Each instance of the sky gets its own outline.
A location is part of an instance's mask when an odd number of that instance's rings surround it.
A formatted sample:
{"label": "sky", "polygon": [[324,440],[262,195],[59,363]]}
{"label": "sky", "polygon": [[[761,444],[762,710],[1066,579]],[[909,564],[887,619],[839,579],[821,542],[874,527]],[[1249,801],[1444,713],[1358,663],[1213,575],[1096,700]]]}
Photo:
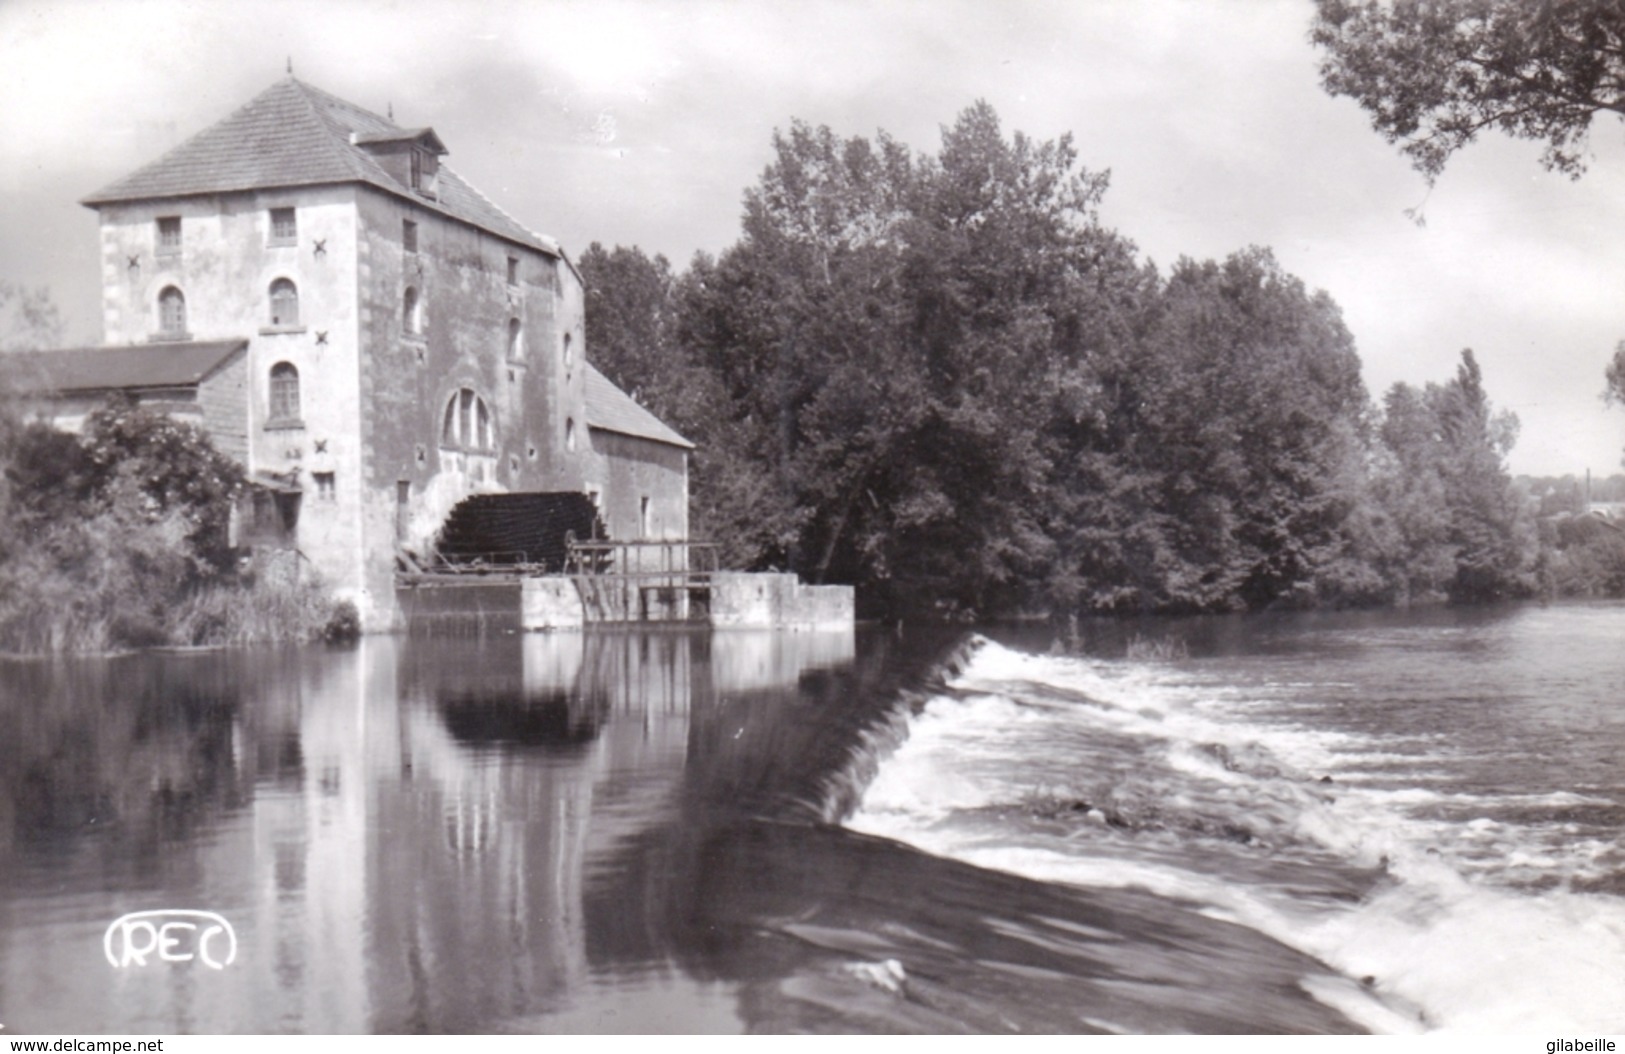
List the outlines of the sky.
{"label": "sky", "polygon": [[683,267],[697,251],[719,253],[738,239],[742,196],[770,162],[773,132],[798,118],[850,137],[886,132],[920,152],[936,152],[942,128],[979,98],[991,103],[1006,128],[1043,140],[1071,133],[1085,168],[1112,172],[1101,217],[1164,269],[1180,257],[1219,258],[1252,245],[1270,247],[1284,268],[1334,298],[1355,338],[1373,398],[1395,383],[1447,382],[1466,347],[1474,349],[1492,402],[1519,415],[1522,431],[1508,463],[1515,473],[1605,476],[1621,470],[1625,408],[1603,404],[1604,368],[1625,332],[1625,128],[1613,119],[1594,126],[1590,170],[1577,182],[1542,169],[1538,145],[1490,135],[1457,156],[1431,190],[1351,100],[1330,98],[1319,86],[1309,0],[676,0],[521,2],[490,0],[0,0],[0,279],[49,290],[67,320],[67,344],[101,340],[96,215],[76,202],[227,115],[287,74],[411,126],[432,125],[450,150],[445,162],[527,226],[558,239],[572,257],[594,242],[638,246]]}

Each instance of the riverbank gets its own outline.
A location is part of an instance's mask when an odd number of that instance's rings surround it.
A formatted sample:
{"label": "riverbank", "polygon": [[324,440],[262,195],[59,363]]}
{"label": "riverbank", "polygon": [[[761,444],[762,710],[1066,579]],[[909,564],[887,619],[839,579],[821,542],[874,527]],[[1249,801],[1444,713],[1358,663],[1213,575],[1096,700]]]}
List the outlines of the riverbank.
{"label": "riverbank", "polygon": [[106,596],[78,592],[72,576],[58,575],[37,578],[31,591],[10,590],[0,602],[0,655],[19,657],[71,654],[111,654],[154,649],[188,649],[353,639],[359,635],[359,622],[353,603],[335,600],[319,583],[266,581],[238,578],[208,581],[183,590],[132,591]]}

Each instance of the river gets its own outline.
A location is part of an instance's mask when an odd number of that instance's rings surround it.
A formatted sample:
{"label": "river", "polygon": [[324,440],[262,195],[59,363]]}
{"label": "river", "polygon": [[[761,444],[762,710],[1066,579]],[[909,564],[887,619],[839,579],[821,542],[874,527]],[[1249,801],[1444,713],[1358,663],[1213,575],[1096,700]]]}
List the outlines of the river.
{"label": "river", "polygon": [[0,1019],[17,1033],[446,1032],[1229,1032],[1625,1032],[1625,604],[1087,623],[1064,647],[1049,629],[861,629],[855,633],[653,632],[368,638],[355,648],[286,648],[0,662]]}

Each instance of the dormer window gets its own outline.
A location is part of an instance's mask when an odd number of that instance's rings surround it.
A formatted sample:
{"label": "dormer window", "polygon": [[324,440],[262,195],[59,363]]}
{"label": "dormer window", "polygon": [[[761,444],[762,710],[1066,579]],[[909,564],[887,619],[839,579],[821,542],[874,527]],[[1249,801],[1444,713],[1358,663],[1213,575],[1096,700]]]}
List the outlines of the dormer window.
{"label": "dormer window", "polygon": [[431,127],[415,129],[399,129],[354,135],[352,141],[373,156],[392,178],[417,194],[432,199],[437,197],[439,158],[447,151]]}
{"label": "dormer window", "polygon": [[432,199],[436,197],[438,177],[438,158],[427,150],[413,149],[410,155],[410,182],[411,188],[424,196]]}

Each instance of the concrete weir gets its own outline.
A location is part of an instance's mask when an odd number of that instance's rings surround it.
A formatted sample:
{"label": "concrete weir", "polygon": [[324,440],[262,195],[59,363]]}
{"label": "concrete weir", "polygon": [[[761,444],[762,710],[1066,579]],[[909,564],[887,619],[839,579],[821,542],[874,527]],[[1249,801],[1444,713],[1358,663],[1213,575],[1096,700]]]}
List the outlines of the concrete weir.
{"label": "concrete weir", "polygon": [[714,626],[736,628],[785,628],[836,629],[854,625],[854,592],[852,586],[803,584],[793,573],[761,573],[717,572],[710,577],[709,620]]}
{"label": "concrete weir", "polygon": [[531,631],[578,630],[588,625],[684,623],[727,628],[818,630],[847,628],[854,624],[854,594],[851,586],[802,584],[794,573],[718,572],[709,574],[705,585],[640,584],[637,580],[618,582],[614,576],[584,576],[555,574],[470,576],[464,575],[421,575],[399,581],[396,592],[410,629],[472,623]]}

